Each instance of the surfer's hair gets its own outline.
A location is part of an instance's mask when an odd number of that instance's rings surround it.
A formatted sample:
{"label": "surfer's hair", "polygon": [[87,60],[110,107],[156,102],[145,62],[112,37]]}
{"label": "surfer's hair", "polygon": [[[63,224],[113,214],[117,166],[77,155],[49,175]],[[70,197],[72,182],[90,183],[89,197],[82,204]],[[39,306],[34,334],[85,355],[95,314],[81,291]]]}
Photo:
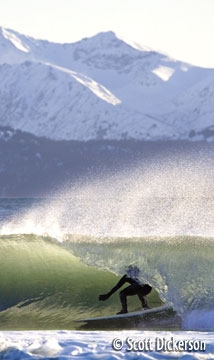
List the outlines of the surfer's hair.
{"label": "surfer's hair", "polygon": [[133,276],[139,276],[140,272],[140,269],[135,265],[131,264],[127,267],[126,271],[128,275]]}

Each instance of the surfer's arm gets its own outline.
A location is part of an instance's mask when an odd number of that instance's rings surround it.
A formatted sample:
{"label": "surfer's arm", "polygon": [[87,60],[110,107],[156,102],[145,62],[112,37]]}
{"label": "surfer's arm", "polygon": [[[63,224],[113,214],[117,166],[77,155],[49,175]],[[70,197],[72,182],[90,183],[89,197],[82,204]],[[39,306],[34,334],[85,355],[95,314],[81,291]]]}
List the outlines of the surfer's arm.
{"label": "surfer's arm", "polygon": [[122,285],[127,281],[127,277],[128,276],[124,275],[115,286],[116,287],[114,287],[106,294],[101,295],[99,296],[99,300],[103,301],[107,299],[121,287],[122,287]]}

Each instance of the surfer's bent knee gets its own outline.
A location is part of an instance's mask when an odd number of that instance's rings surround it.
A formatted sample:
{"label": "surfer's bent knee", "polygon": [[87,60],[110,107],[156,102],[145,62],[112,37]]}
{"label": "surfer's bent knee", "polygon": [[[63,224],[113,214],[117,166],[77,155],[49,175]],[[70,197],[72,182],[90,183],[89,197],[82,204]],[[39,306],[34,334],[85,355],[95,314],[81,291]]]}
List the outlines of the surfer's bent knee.
{"label": "surfer's bent knee", "polygon": [[119,294],[120,297],[124,297],[125,296],[124,291],[125,290],[121,290]]}

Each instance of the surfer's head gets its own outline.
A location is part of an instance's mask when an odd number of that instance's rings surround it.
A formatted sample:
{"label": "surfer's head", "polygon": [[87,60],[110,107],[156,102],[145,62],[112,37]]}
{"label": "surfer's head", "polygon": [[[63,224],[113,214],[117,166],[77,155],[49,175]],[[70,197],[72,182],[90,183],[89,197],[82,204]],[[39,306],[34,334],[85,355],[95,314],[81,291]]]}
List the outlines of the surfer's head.
{"label": "surfer's head", "polygon": [[128,276],[132,277],[136,277],[139,276],[140,272],[139,268],[137,266],[133,265],[129,265],[126,271]]}

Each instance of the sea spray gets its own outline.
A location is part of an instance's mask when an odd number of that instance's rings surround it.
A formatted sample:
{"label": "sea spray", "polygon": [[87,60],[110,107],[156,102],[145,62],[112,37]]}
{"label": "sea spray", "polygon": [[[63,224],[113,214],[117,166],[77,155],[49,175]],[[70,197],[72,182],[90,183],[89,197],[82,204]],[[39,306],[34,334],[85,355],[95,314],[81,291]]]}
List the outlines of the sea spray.
{"label": "sea spray", "polygon": [[[214,246],[213,235],[214,221],[213,217],[214,201],[213,169],[211,160],[205,157],[199,158],[183,159],[179,157],[159,160],[151,164],[133,164],[132,168],[119,174],[107,177],[96,178],[87,182],[64,188],[30,209],[22,212],[3,222],[1,227],[2,245],[6,236],[8,242],[12,241],[11,234],[17,234],[16,244],[15,248],[20,251],[19,240],[23,233],[24,247],[29,246],[29,238],[40,244],[41,238],[47,243],[54,244],[65,251],[76,256],[85,264],[108,273],[123,274],[128,263],[133,263],[140,267],[142,281],[147,282],[157,289],[162,300],[170,302],[179,315],[184,318],[190,312],[196,310],[212,311],[213,307],[212,303],[213,295],[212,282],[213,276]],[[26,301],[32,297],[30,292],[22,299],[27,306],[35,306],[39,303],[46,309],[46,302],[54,293],[52,305],[56,303],[55,292],[45,292],[45,296],[33,304]],[[64,291],[62,286],[60,290],[60,301],[64,301]],[[94,314],[94,310],[89,303],[87,312]],[[93,277],[87,281],[92,289]],[[104,280],[103,285],[103,292],[108,287]],[[36,291],[33,297],[37,298],[41,295]],[[51,255],[53,247],[48,247]],[[31,259],[30,263],[38,262]],[[14,252],[14,262],[17,257]],[[81,292],[74,295],[79,297]]]}
{"label": "sea spray", "polygon": [[148,164],[134,163],[131,168],[116,175],[97,177],[73,186],[67,186],[55,193],[41,204],[14,217],[8,222],[4,222],[1,227],[1,234],[32,233],[42,235],[48,235],[62,241],[65,233],[104,237],[127,237],[162,236],[191,235],[212,237],[214,226],[213,210],[214,206],[214,185],[213,181],[214,171],[211,159],[207,157],[184,159],[178,156],[173,158],[156,159],[154,163]]}

